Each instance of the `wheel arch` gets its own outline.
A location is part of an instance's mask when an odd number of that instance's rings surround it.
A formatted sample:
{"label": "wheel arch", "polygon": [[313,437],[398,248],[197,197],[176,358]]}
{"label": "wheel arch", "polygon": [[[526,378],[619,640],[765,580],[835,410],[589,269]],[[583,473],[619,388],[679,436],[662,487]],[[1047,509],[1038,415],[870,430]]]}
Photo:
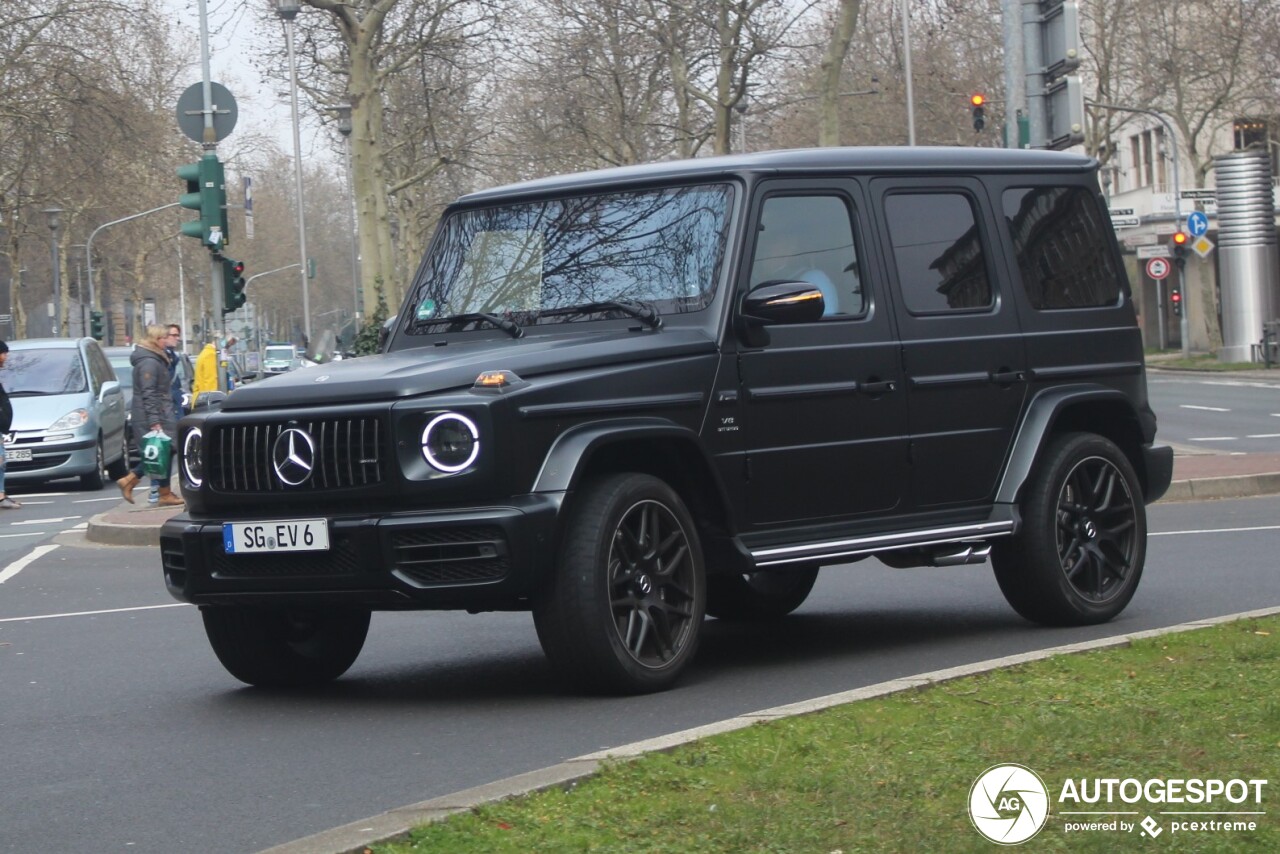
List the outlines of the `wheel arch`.
{"label": "wheel arch", "polygon": [[1142,449],[1142,428],[1138,414],[1127,396],[1115,389],[1091,386],[1074,386],[1043,391],[1034,397],[1015,440],[1005,472],[997,492],[996,503],[1017,504],[1041,451],[1051,436],[1072,432],[1089,432],[1103,436],[1118,446],[1134,468],[1145,494],[1148,486],[1148,474]]}
{"label": "wheel arch", "polygon": [[626,471],[650,474],[666,482],[680,495],[701,531],[727,531],[730,526],[727,495],[723,484],[697,434],[687,428],[663,419],[641,418],[583,424],[563,433],[550,449],[535,481],[533,492],[559,492],[567,495],[566,505],[571,504],[573,492],[589,477],[611,471]]}

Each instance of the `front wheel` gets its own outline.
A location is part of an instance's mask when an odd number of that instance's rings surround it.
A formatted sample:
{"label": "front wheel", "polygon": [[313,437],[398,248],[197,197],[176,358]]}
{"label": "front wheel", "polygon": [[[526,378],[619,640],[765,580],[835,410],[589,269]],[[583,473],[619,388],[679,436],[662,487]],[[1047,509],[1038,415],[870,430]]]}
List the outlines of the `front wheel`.
{"label": "front wheel", "polygon": [[614,474],[588,483],[574,498],[553,580],[535,601],[534,617],[539,639],[550,661],[565,677],[590,690],[617,693],[646,693],[670,687],[692,657],[698,642],[705,606],[704,560],[693,521],[680,497],[664,482],[647,474]]}
{"label": "front wheel", "polygon": [[722,620],[760,621],[780,618],[792,612],[806,600],[817,578],[818,567],[780,571],[762,571],[744,574],[716,575],[707,578],[707,614]]}
{"label": "front wheel", "polygon": [[1101,436],[1082,432],[1060,435],[1049,444],[1035,470],[1023,506],[1022,528],[1014,538],[999,542],[991,552],[995,576],[1007,600],[1020,615],[1045,625],[1082,625],[1106,622],[1119,614],[1133,597],[1143,571],[1147,531],[1142,491],[1131,463],[1113,442]]}
{"label": "front wheel", "polygon": [[94,470],[80,476],[80,488],[90,491],[99,490],[105,485],[108,476],[103,439],[99,437],[95,446],[95,453]]}
{"label": "front wheel", "polygon": [[229,673],[247,684],[265,687],[300,687],[322,684],[338,678],[354,663],[364,645],[370,621],[370,612],[366,609],[337,610],[263,609],[235,606],[217,606],[201,608],[205,630],[214,652]]}

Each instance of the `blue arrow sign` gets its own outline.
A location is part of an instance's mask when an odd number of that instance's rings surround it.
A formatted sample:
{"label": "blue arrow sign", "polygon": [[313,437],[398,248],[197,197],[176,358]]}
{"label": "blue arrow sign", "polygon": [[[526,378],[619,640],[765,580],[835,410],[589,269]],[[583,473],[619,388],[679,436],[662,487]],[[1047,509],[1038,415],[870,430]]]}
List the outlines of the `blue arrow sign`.
{"label": "blue arrow sign", "polygon": [[1186,222],[1188,231],[1192,236],[1197,237],[1204,235],[1208,231],[1209,225],[1207,215],[1199,211],[1194,211],[1187,216]]}

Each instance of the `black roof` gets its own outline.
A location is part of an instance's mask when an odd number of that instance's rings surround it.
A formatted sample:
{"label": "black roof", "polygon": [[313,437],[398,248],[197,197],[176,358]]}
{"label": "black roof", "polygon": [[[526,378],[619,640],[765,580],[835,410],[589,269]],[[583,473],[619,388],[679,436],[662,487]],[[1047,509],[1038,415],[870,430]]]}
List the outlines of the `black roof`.
{"label": "black roof", "polygon": [[982,172],[1085,171],[1096,167],[1096,160],[1082,155],[1053,151],[960,147],[926,147],[882,146],[878,147],[837,147],[772,151],[669,161],[552,176],[483,190],[460,197],[459,203],[476,203],[517,196],[549,194],[608,186],[667,182],[685,179],[712,179],[718,176],[767,173],[805,174],[810,173],[892,171],[898,173],[920,172],[949,174]]}

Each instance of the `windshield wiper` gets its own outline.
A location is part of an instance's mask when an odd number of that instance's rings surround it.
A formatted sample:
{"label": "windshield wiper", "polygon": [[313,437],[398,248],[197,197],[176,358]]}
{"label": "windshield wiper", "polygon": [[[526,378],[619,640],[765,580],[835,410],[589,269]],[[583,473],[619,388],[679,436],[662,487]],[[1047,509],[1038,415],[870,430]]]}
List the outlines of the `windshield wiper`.
{"label": "windshield wiper", "polygon": [[490,324],[509,334],[514,338],[521,338],[524,334],[524,330],[520,325],[513,321],[494,314],[478,312],[419,319],[415,320],[411,328],[415,330],[428,325],[441,324],[460,325],[482,321]]}
{"label": "windshield wiper", "polygon": [[538,312],[540,317],[588,314],[612,311],[618,311],[640,320],[652,329],[660,329],[663,323],[658,311],[652,306],[641,302],[628,300],[595,302]]}

